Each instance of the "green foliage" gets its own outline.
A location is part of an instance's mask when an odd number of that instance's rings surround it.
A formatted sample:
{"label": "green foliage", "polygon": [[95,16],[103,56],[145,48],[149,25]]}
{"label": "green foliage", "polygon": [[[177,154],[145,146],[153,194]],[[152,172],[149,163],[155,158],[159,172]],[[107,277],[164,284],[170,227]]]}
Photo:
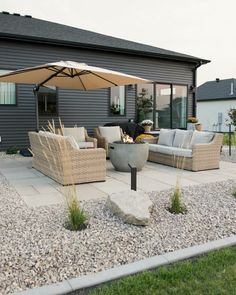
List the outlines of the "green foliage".
{"label": "green foliage", "polygon": [[232,196],[236,198],[236,188],[234,188],[232,194]]}
{"label": "green foliage", "polygon": [[153,110],[153,100],[152,96],[148,94],[148,90],[144,88],[142,88],[142,90],[139,94],[137,98],[138,119],[139,123],[140,122],[144,120],[149,118],[147,118],[147,117],[149,113],[151,113]]}
{"label": "green foliage", "polygon": [[235,108],[231,108],[228,112],[228,114],[230,121],[226,123],[232,124],[230,125],[236,126],[236,109]]}
{"label": "green foliage", "polygon": [[13,146],[9,147],[6,151],[6,154],[17,154],[18,150],[19,149],[15,146]]}
{"label": "green foliage", "polygon": [[[165,295],[169,294],[176,295],[198,295],[202,294],[207,295],[224,295],[235,294],[236,286],[236,248],[232,247],[218,251],[212,252],[193,261],[185,261],[177,263],[173,265],[160,267],[152,271],[142,273],[119,280],[110,284],[104,285],[89,292],[89,295],[157,295]],[[75,295],[80,293],[72,293]]]}
{"label": "green foliage", "polygon": [[[223,145],[229,145],[229,133],[224,133],[223,141]],[[232,146],[236,146],[236,138],[235,133],[231,133],[231,144]]]}
{"label": "green foliage", "polygon": [[182,203],[181,198],[182,194],[180,186],[179,187],[178,182],[173,193],[171,197],[171,204],[169,208],[169,210],[171,213],[178,214],[183,214],[187,211],[185,207]]}
{"label": "green foliage", "polygon": [[72,190],[68,189],[70,190],[65,194],[66,196],[67,204],[68,208],[68,212],[66,224],[66,228],[72,231],[76,231],[85,229],[87,226],[88,217],[87,216],[83,209],[80,208],[79,203],[77,199],[76,190],[75,188],[72,188]]}

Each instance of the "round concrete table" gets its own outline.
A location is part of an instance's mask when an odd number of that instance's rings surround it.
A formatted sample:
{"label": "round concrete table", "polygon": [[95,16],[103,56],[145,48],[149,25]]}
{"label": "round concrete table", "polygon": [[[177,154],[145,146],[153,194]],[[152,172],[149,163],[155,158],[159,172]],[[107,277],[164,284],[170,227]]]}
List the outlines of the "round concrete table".
{"label": "round concrete table", "polygon": [[143,168],[146,163],[148,156],[148,143],[143,142],[139,143],[131,143],[116,142],[109,144],[109,153],[111,162],[116,170],[119,171],[126,172],[130,172],[130,167],[127,165],[129,164],[132,166],[137,168],[137,171],[139,171]]}

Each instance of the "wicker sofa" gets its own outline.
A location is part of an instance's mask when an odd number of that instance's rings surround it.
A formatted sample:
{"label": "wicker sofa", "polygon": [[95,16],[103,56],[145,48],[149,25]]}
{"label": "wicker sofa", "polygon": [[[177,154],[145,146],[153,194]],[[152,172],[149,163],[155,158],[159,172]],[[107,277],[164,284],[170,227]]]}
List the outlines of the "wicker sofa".
{"label": "wicker sofa", "polygon": [[221,147],[223,138],[222,134],[213,133],[209,132],[189,131],[181,130],[167,130],[161,129],[159,139],[156,139],[156,143],[149,144],[149,154],[148,161],[154,162],[171,166],[192,171],[198,171],[202,170],[215,169],[219,168],[220,154]]}
{"label": "wicker sofa", "polygon": [[73,137],[67,137],[43,131],[38,132],[40,133],[33,132],[29,132],[29,136],[31,148],[33,155],[33,167],[63,185],[92,182],[101,181],[105,181],[106,173],[106,155],[104,149],[80,149]]}

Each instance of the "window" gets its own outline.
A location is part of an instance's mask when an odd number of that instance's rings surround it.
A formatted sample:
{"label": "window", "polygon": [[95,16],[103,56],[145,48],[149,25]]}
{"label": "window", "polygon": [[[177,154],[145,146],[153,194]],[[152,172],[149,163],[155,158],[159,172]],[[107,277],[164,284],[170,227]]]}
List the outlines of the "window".
{"label": "window", "polygon": [[173,97],[172,100],[172,128],[186,128],[187,120],[187,86],[175,85],[173,85],[172,88]]}
{"label": "window", "polygon": [[45,87],[41,86],[39,89],[38,94],[38,107],[39,115],[57,115],[57,92],[56,88],[50,87]]}
{"label": "window", "polygon": [[110,88],[110,113],[111,115],[115,115],[124,116],[125,114],[125,86],[118,86]]}
{"label": "window", "polygon": [[[16,87],[15,83],[2,83],[1,81],[0,86],[0,105],[16,105]],[[9,71],[0,70],[0,74],[3,74],[9,72]]]}
{"label": "window", "polygon": [[156,99],[155,118],[155,128],[171,128],[171,85],[167,84],[156,84]]}

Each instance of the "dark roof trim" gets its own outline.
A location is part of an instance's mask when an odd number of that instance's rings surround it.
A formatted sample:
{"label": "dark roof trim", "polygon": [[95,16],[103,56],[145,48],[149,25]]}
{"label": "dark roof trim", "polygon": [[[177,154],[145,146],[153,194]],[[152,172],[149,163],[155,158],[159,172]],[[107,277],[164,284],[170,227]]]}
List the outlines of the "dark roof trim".
{"label": "dark roof trim", "polygon": [[202,98],[201,99],[199,98],[198,97],[197,102],[206,101],[223,101],[230,100],[228,101],[235,100],[236,100],[236,97],[235,96],[231,98],[228,97],[224,98],[210,98],[206,99]]}
{"label": "dark roof trim", "polygon": [[184,61],[192,63],[201,64],[205,64],[210,62],[210,60],[201,59],[188,57],[181,57],[164,54],[153,53],[149,52],[144,52],[139,50],[123,49],[112,47],[97,45],[87,44],[75,42],[63,42],[59,40],[55,40],[46,38],[42,38],[22,36],[12,34],[4,33],[0,33],[0,39],[4,39],[21,41],[26,42],[34,42],[54,45],[58,45],[68,47],[77,47],[87,49],[94,49],[98,50],[114,52],[121,53],[127,53],[129,54],[141,56],[156,57],[164,59],[180,61]]}

